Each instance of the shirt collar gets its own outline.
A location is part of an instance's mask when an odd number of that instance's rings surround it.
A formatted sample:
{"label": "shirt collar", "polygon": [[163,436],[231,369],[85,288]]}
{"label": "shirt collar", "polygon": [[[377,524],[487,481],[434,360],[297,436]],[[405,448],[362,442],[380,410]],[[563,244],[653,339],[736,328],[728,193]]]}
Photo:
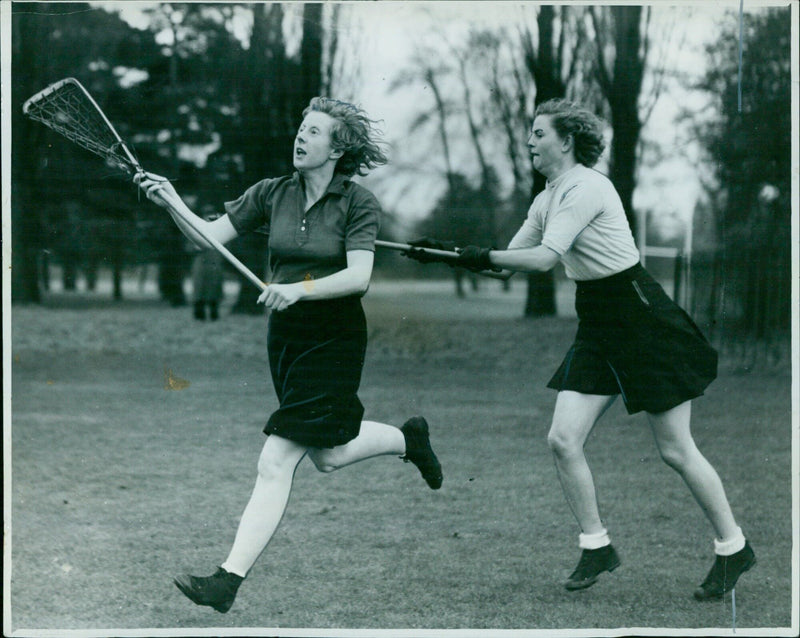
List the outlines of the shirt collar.
{"label": "shirt collar", "polygon": [[[334,173],[333,177],[326,190],[325,194],[333,194],[344,195],[347,184],[351,181],[349,177],[341,173]],[[294,171],[293,178],[302,187],[303,178],[298,171]]]}
{"label": "shirt collar", "polygon": [[546,188],[551,189],[555,188],[559,185],[565,180],[567,176],[573,173],[577,167],[582,166],[582,164],[578,163],[567,170],[552,181],[548,180],[546,183]]}

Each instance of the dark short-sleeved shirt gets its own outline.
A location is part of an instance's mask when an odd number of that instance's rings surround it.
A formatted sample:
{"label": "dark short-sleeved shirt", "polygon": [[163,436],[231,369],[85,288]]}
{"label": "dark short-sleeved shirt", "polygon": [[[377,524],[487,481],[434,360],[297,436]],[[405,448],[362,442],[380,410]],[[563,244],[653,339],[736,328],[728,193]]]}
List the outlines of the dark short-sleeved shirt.
{"label": "dark short-sleeved shirt", "polygon": [[259,230],[269,234],[269,259],[272,283],[289,283],[322,278],[347,267],[346,252],[352,250],[374,250],[376,237],[379,229],[380,205],[372,193],[341,174],[335,174],[326,192],[308,211],[304,211],[305,199],[301,175],[295,171],[294,175],[262,180],[249,188],[238,199],[225,203],[225,209],[233,226],[239,234]]}

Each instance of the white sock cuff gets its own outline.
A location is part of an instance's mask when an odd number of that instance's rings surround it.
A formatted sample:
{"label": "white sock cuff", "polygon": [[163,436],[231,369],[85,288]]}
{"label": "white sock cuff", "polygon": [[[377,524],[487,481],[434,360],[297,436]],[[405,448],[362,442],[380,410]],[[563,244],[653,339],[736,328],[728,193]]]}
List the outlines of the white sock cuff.
{"label": "white sock cuff", "polygon": [[715,538],[714,542],[715,554],[722,556],[729,556],[742,550],[745,545],[745,538],[741,529],[742,528],[738,528],[738,534],[729,540],[723,542]]}
{"label": "white sock cuff", "polygon": [[593,550],[610,545],[610,538],[606,529],[601,532],[593,534],[585,534],[583,533],[579,534],[579,547],[582,549]]}
{"label": "white sock cuff", "polygon": [[239,576],[242,578],[246,578],[247,575],[246,570],[244,574],[240,573],[241,570],[237,569],[233,567],[226,561],[226,562],[219,566],[228,572]]}

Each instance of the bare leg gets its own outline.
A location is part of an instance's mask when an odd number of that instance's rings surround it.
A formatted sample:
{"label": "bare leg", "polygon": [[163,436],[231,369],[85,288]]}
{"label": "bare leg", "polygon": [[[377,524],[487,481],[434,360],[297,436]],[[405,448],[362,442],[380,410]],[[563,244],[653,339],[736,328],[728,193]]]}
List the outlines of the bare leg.
{"label": "bare leg", "polygon": [[359,436],[343,445],[332,448],[311,448],[308,452],[309,457],[321,472],[330,472],[362,460],[382,455],[402,455],[405,451],[405,440],[402,432],[399,428],[389,425],[372,421],[362,421]]}
{"label": "bare leg", "polygon": [[708,518],[719,540],[724,542],[740,536],[741,532],[735,521],[719,475],[697,448],[690,431],[691,409],[691,402],[688,401],[665,412],[648,415],[650,423],[660,455],[665,462],[679,473],[689,488],[693,496]]}
{"label": "bare leg", "polygon": [[279,436],[271,435],[267,437],[258,462],[258,473],[255,485],[249,501],[242,515],[232,548],[227,559],[221,566],[227,571],[244,577],[268,544],[279,524],[285,510],[291,489],[295,469],[306,453],[306,448]]}
{"label": "bare leg", "polygon": [[594,481],[584,453],[584,445],[594,425],[614,400],[616,396],[588,395],[570,391],[561,391],[558,395],[548,440],[566,499],[584,534],[588,535],[604,533],[605,529],[600,517]]}

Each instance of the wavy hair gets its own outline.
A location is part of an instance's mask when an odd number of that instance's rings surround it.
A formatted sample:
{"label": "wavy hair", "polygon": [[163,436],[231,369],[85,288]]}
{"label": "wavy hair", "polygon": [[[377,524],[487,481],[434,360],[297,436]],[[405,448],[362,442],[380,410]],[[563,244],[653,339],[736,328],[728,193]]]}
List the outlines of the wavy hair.
{"label": "wavy hair", "polygon": [[349,177],[355,174],[362,176],[367,174],[368,170],[387,163],[388,159],[381,148],[380,131],[373,126],[378,122],[370,119],[363,110],[350,103],[326,97],[314,97],[302,113],[303,117],[312,111],[324,112],[336,121],[331,130],[331,142],[333,149],[344,153],[336,164],[335,171]]}
{"label": "wavy hair", "polygon": [[571,134],[574,141],[575,160],[586,167],[594,167],[605,148],[605,143],[603,137],[603,121],[586,108],[574,102],[558,98],[546,101],[537,106],[534,114],[534,118],[539,115],[548,115],[555,131],[562,139]]}

